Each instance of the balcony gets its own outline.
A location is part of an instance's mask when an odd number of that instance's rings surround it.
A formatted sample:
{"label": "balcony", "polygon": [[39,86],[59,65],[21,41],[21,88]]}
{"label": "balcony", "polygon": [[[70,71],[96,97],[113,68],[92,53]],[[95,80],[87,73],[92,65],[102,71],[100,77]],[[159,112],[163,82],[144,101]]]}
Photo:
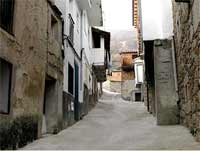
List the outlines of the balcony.
{"label": "balcony", "polygon": [[93,65],[98,66],[104,66],[105,64],[105,50],[101,48],[94,48],[92,49],[91,50],[91,56],[92,54],[91,58]]}
{"label": "balcony", "polygon": [[94,28],[92,28],[93,44],[93,48],[89,51],[91,51],[91,59],[90,59],[92,63],[93,70],[97,78],[98,83],[99,82],[103,82],[106,81],[106,68],[107,70],[109,65],[110,59],[110,34],[111,33],[107,32]]}
{"label": "balcony", "polygon": [[107,51],[102,48],[94,48],[92,49],[91,50],[91,58],[93,70],[97,78],[98,83],[99,82],[103,82],[106,81],[106,73],[105,58],[105,52]]}

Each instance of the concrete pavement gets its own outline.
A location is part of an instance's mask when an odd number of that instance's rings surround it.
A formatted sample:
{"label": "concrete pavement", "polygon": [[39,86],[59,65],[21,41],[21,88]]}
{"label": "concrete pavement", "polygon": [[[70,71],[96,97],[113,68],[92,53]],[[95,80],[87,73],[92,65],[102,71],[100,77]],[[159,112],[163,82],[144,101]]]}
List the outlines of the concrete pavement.
{"label": "concrete pavement", "polygon": [[130,102],[126,102],[121,99],[119,94],[112,93],[106,92],[100,101],[94,109],[82,120],[71,127],[61,132],[57,135],[51,136],[38,140],[27,146],[23,149],[29,150],[28,149],[34,150],[35,149],[44,150],[42,149],[57,150],[71,150],[75,149],[82,150],[96,150],[101,149],[101,150],[132,149],[153,149],[151,150],[160,149],[200,149],[200,144],[195,141],[193,137],[185,127],[179,125],[173,126],[157,126],[154,117],[147,112],[146,109],[142,103]]}

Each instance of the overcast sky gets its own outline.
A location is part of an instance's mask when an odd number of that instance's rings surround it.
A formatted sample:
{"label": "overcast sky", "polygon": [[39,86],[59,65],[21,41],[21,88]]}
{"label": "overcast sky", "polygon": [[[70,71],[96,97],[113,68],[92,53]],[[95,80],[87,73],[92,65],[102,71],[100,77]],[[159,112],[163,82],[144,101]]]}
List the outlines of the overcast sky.
{"label": "overcast sky", "polygon": [[104,16],[104,21],[105,29],[110,30],[117,30],[132,29],[132,0],[102,0],[102,4]]}

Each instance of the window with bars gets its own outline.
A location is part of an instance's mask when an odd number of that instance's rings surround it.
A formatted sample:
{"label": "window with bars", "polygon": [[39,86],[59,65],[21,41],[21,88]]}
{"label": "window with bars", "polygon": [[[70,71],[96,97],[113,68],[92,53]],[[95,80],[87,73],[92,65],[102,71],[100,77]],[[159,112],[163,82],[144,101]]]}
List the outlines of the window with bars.
{"label": "window with bars", "polygon": [[2,59],[0,59],[0,113],[3,114],[9,114],[10,110],[10,101],[11,85],[12,69],[12,64],[11,64],[8,62]]}
{"label": "window with bars", "polygon": [[72,45],[73,45],[74,41],[74,22],[72,17],[70,13],[69,15],[69,39]]}
{"label": "window with bars", "polygon": [[14,7],[14,0],[0,0],[0,27],[7,31],[7,32],[12,33],[13,33],[13,23]]}

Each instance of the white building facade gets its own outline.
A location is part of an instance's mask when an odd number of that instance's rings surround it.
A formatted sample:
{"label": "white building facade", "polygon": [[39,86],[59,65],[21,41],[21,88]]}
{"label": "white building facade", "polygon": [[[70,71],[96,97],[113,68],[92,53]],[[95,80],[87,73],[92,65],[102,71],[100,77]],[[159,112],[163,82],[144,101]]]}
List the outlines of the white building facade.
{"label": "white building facade", "polygon": [[[94,105],[89,100],[96,101],[98,96],[95,94],[98,93],[97,82],[97,78],[93,70],[93,63],[99,59],[105,66],[105,57],[104,53],[105,49],[104,48],[100,49],[96,52],[94,51],[93,46],[94,41],[93,37],[92,26],[102,26],[103,22],[101,4],[101,0],[56,0],[55,2],[62,12],[64,20],[63,32],[64,38],[64,85],[63,95],[64,97],[64,104],[66,104],[68,111],[73,112],[70,116],[71,119],[79,120],[82,116],[88,112],[90,104]],[[104,45],[104,40],[102,37],[100,40],[96,39],[101,44],[102,48]],[[96,53],[100,53],[102,55],[95,59],[94,59]]]}

